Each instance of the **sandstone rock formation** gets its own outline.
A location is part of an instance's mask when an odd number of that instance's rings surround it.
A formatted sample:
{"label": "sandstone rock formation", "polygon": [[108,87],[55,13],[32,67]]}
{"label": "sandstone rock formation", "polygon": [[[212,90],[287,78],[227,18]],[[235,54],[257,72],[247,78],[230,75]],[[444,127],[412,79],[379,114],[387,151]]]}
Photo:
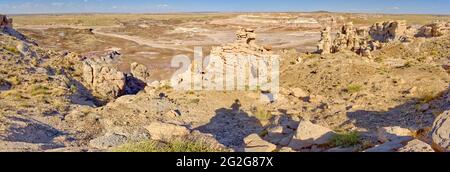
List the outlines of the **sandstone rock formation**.
{"label": "sandstone rock formation", "polygon": [[402,20],[397,20],[399,21],[388,21],[381,23],[376,23],[370,27],[369,33],[371,37],[375,40],[386,43],[386,42],[397,41],[402,41],[406,39],[405,35],[408,28],[407,29],[406,21]]}
{"label": "sandstone rock formation", "polygon": [[150,73],[145,65],[139,64],[135,62],[131,64],[131,74],[136,78],[144,82],[148,82],[150,79]]}
{"label": "sandstone rock formation", "polygon": [[[241,28],[236,33],[236,41],[222,46],[213,47],[210,53],[210,59],[203,62],[205,64],[193,64],[188,68],[189,70],[172,79],[172,86],[175,82],[178,85],[192,85],[188,82],[195,80],[195,78],[199,78],[204,81],[218,84],[217,83],[225,80],[225,69],[235,69],[236,73],[234,74],[247,73],[249,71],[248,75],[253,78],[257,78],[260,73],[258,67],[262,64],[270,65],[271,60],[274,56],[269,46],[261,46],[256,44],[256,32],[252,29],[247,29]],[[200,85],[196,82],[194,87],[209,87],[206,85]],[[215,88],[206,88],[209,89],[218,89],[217,87]],[[230,90],[234,88],[226,88]],[[215,74],[212,76],[208,74]],[[262,61],[257,61],[262,59]]]}
{"label": "sandstone rock formation", "polygon": [[6,17],[8,16],[2,15],[0,13],[0,33],[4,33],[8,35],[12,36],[26,43],[30,43],[31,44],[36,45],[38,44],[31,40],[30,40],[24,35],[13,28],[13,19]]}
{"label": "sandstone rock formation", "polygon": [[4,15],[0,15],[0,28],[11,28],[13,27],[12,23],[13,25],[13,19],[9,18],[6,18],[8,17]]}
{"label": "sandstone rock formation", "polygon": [[231,55],[253,55],[258,57],[262,57],[267,56],[270,51],[266,47],[257,45],[256,42],[256,34],[254,30],[252,29],[244,28],[240,28],[236,33],[236,40],[234,43],[228,44],[224,46],[214,47],[211,51],[211,55],[213,55],[221,57],[225,57]]}
{"label": "sandstone rock formation", "polygon": [[419,29],[419,31],[416,36],[419,37],[438,37],[443,35],[445,31],[445,23],[441,22],[434,22],[434,23],[423,26]]}
{"label": "sandstone rock formation", "polygon": [[327,54],[331,53],[331,38],[330,34],[331,30],[331,27],[327,27],[322,31],[321,32],[321,38],[318,44],[318,47],[319,53],[323,54]]}
{"label": "sandstone rock formation", "polygon": [[114,54],[118,52],[114,52],[112,53],[108,53],[108,55],[101,58],[94,59],[90,59],[86,60],[83,64],[83,79],[94,92],[98,94],[103,98],[109,99],[113,99],[123,95],[126,87],[126,79],[125,74],[119,71],[109,62]]}
{"label": "sandstone rock formation", "polygon": [[375,50],[381,47],[381,45],[378,41],[369,39],[367,30],[363,28],[355,28],[352,22],[350,22],[343,25],[338,32],[334,40],[331,40],[329,33],[330,33],[330,29],[328,26],[321,34],[321,40],[319,41],[318,48],[319,53],[323,54],[334,53],[339,52],[345,50],[352,51],[360,55],[367,57],[371,57],[371,51]]}
{"label": "sandstone rock formation", "polygon": [[433,148],[434,148],[440,151],[446,152],[450,152],[450,111],[447,111],[438,116],[433,125],[432,133]]}

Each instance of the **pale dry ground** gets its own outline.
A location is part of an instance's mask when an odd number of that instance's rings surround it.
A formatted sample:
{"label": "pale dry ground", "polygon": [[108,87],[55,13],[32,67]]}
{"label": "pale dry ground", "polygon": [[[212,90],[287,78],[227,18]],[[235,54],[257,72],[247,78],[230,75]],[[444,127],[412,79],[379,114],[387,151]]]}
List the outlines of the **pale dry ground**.
{"label": "pale dry ground", "polygon": [[[335,28],[344,22],[353,21],[358,26],[366,26],[376,22],[399,19],[407,20],[409,24],[423,24],[435,20],[449,20],[446,16],[415,15],[347,14],[325,13],[183,13],[181,14],[96,14],[62,15],[35,15],[13,16],[16,28],[35,39],[43,46],[57,50],[63,50],[72,51],[83,54],[95,51],[102,51],[106,49],[120,49],[124,56],[123,61],[119,66],[124,71],[128,71],[129,63],[135,61],[145,64],[153,70],[155,79],[167,79],[174,70],[167,65],[172,57],[179,54],[185,54],[191,57],[194,46],[201,46],[207,55],[211,47],[234,41],[234,34],[238,27],[246,27],[255,29],[258,35],[258,44],[271,45],[275,50],[288,49],[294,48],[301,52],[310,52],[315,50],[316,43],[319,38],[319,32],[323,25],[331,24]],[[93,34],[79,31],[85,29],[93,29]],[[329,21],[334,17],[335,23]]]}

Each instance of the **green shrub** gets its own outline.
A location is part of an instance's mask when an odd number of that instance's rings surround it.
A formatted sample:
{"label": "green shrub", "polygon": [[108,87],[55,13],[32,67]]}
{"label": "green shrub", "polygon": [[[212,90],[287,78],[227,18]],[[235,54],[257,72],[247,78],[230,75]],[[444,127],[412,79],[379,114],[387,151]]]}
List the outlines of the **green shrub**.
{"label": "green shrub", "polygon": [[362,86],[360,85],[352,84],[348,86],[345,90],[347,92],[351,94],[353,94],[361,91],[362,90]]}
{"label": "green shrub", "polygon": [[219,152],[223,151],[223,150],[211,148],[211,146],[205,142],[201,142],[189,139],[174,139],[176,140],[172,140],[165,142],[152,141],[152,140],[135,143],[131,143],[123,145],[113,149],[112,151],[115,152]]}
{"label": "green shrub", "polygon": [[354,146],[360,144],[361,140],[360,139],[360,135],[358,132],[352,131],[354,132],[343,133],[339,133],[334,136],[331,140],[331,142],[332,146],[337,147],[349,147]]}
{"label": "green shrub", "polygon": [[11,52],[15,54],[20,54],[19,50],[18,49],[14,47],[9,46],[4,48],[6,49],[6,50]]}
{"label": "green shrub", "polygon": [[252,112],[257,119],[261,121],[265,121],[269,120],[272,116],[272,113],[270,111],[266,110],[263,108],[259,107],[255,107],[252,111]]}
{"label": "green shrub", "polygon": [[50,89],[48,87],[39,85],[37,86],[33,86],[30,91],[31,96],[33,96],[46,95],[51,94]]}

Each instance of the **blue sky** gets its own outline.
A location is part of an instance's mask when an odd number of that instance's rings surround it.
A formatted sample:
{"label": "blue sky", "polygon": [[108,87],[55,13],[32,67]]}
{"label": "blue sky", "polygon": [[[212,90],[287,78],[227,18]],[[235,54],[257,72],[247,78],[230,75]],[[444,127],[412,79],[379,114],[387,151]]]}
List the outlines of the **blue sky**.
{"label": "blue sky", "polygon": [[426,14],[450,14],[450,0],[220,0],[124,0],[0,0],[0,13],[7,14],[51,13],[85,13],[90,12],[137,13],[170,12],[203,12],[208,11],[231,12],[252,12],[259,11],[263,12],[278,11],[311,11],[324,10],[338,12],[358,12],[381,13],[403,13]]}

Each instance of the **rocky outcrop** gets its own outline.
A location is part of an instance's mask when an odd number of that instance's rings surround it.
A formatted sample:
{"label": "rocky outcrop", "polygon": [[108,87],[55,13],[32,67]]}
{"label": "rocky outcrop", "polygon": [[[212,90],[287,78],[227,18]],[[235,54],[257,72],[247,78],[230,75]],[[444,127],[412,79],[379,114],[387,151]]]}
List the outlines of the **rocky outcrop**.
{"label": "rocky outcrop", "polygon": [[0,15],[0,28],[12,28],[13,26],[13,19],[9,18],[8,17],[4,15]]}
{"label": "rocky outcrop", "polygon": [[321,32],[321,38],[318,44],[318,50],[320,54],[327,54],[331,53],[331,38],[330,34],[331,30],[331,27],[327,27],[322,31]]}
{"label": "rocky outcrop", "polygon": [[9,35],[18,39],[26,43],[30,43],[31,44],[36,45],[38,44],[29,39],[24,35],[13,28],[13,19],[6,17],[8,16],[2,15],[0,13],[0,33],[3,33]]}
{"label": "rocky outcrop", "polygon": [[423,26],[419,29],[419,31],[416,36],[419,37],[438,37],[444,35],[446,24],[442,22],[434,22],[434,23]]}
{"label": "rocky outcrop", "polygon": [[385,43],[393,41],[403,41],[407,39],[406,33],[408,29],[407,24],[406,26],[406,21],[402,20],[397,20],[399,21],[388,21],[381,23],[376,23],[370,27],[369,32],[370,36],[375,40]]}
{"label": "rocky outcrop", "polygon": [[134,77],[144,82],[149,82],[150,78],[150,73],[148,69],[145,65],[139,64],[135,62],[131,64],[131,73],[133,76]]}
{"label": "rocky outcrop", "polygon": [[447,111],[438,116],[433,125],[432,132],[432,136],[433,148],[434,148],[439,151],[446,152],[450,152],[450,111]]}
{"label": "rocky outcrop", "polygon": [[108,55],[101,58],[88,59],[88,60],[84,61],[82,72],[83,70],[83,78],[89,87],[102,98],[107,99],[114,99],[124,94],[126,86],[126,78],[124,73],[117,70],[110,62],[118,52],[112,52],[107,54]]}
{"label": "rocky outcrop", "polygon": [[[239,72],[250,71],[249,75],[253,78],[259,78],[258,67],[262,65],[257,63],[262,63],[269,65],[274,54],[272,52],[270,46],[261,46],[256,44],[256,32],[252,29],[240,28],[236,33],[236,41],[222,46],[213,47],[210,53],[210,59],[202,65],[200,64],[193,64],[188,68],[189,70],[179,75],[175,78],[172,78],[172,85],[185,86],[190,87],[191,83],[188,82],[195,80],[195,78],[199,78],[205,82],[203,84],[209,82],[215,84],[204,85],[198,85],[199,83],[194,83],[194,87],[198,88],[204,86],[208,89],[222,89],[217,83],[225,80],[225,76],[224,69],[234,69]],[[209,85],[214,85],[214,88],[210,88]],[[230,90],[234,88],[226,88]]]}
{"label": "rocky outcrop", "polygon": [[214,47],[211,51],[211,55],[214,55],[220,57],[226,57],[230,55],[247,55],[245,56],[253,55],[257,57],[266,57],[271,54],[267,54],[270,52],[270,48],[262,46],[257,45],[256,42],[256,35],[255,30],[247,28],[240,28],[236,33],[236,41],[233,43],[228,44],[224,46]]}
{"label": "rocky outcrop", "polygon": [[334,40],[331,40],[330,34],[330,27],[325,28],[325,29],[321,34],[321,39],[318,45],[318,52],[322,54],[334,53],[339,52],[345,50],[352,51],[362,56],[371,57],[371,53],[370,52],[380,48],[381,44],[376,40],[370,40],[368,36],[368,31],[363,28],[355,28],[352,22],[350,22],[343,25],[339,30]]}

